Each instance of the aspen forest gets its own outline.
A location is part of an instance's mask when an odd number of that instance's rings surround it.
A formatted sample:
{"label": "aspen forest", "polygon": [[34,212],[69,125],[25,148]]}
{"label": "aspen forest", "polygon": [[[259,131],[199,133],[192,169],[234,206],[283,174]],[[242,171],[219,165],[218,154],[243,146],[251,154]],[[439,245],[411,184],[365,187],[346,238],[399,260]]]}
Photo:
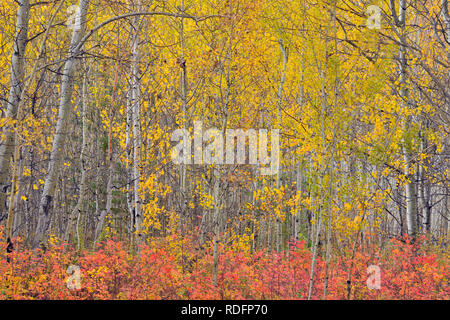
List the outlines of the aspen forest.
{"label": "aspen forest", "polygon": [[420,300],[446,300],[450,299],[449,240],[450,198],[450,14],[447,0],[1,0],[0,13],[0,300]]}

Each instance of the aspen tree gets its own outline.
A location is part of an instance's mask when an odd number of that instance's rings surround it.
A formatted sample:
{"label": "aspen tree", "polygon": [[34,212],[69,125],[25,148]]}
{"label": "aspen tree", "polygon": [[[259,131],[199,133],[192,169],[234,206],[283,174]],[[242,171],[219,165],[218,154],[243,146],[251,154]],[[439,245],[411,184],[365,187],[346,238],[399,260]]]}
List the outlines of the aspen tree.
{"label": "aspen tree", "polygon": [[0,214],[2,214],[5,208],[7,192],[10,184],[10,160],[14,152],[15,136],[14,122],[17,116],[20,100],[22,93],[25,68],[25,51],[28,38],[28,27],[30,11],[30,0],[17,0],[18,6],[16,21],[16,29],[14,37],[13,50],[11,58],[10,87],[8,98],[6,105],[6,116],[9,123],[3,127],[3,133],[4,137],[0,143]]}
{"label": "aspen tree", "polygon": [[[412,148],[412,140],[408,133],[407,126],[410,125],[413,120],[412,116],[408,115],[404,121],[404,133],[405,137],[402,142],[402,149],[405,166],[404,171],[406,178],[405,190],[406,196],[406,225],[408,235],[413,239],[415,239],[417,232],[417,212],[418,208],[417,203],[417,186],[414,172]],[[407,57],[408,53],[407,49],[406,16],[407,5],[405,0],[400,0],[399,5],[399,12],[397,17],[395,5],[391,6],[393,18],[396,23],[398,32],[400,35],[399,44],[399,65],[400,79],[399,79],[401,103],[404,108],[410,108],[410,104],[409,97],[407,79]]]}
{"label": "aspen tree", "polygon": [[[140,110],[141,106],[140,99],[141,99],[140,86],[141,73],[139,67],[141,56],[139,45],[140,40],[139,35],[140,21],[140,17],[136,16],[133,20],[132,29],[131,52],[131,89],[130,87],[131,103],[133,112],[132,116],[133,122],[133,164],[134,204],[135,230],[138,244],[142,240],[143,234],[142,235],[141,225],[143,221],[143,215],[141,207],[142,201],[140,194],[140,186],[142,179],[140,172],[141,160],[141,123]],[[138,12],[141,10],[141,4],[140,0],[137,0],[136,8]]]}
{"label": "aspen tree", "polygon": [[[337,124],[334,124],[333,130],[331,154],[331,158],[329,164],[329,174],[330,178],[328,191],[327,198],[328,196],[326,223],[326,252],[325,256],[326,262],[325,278],[324,283],[323,299],[326,299],[328,291],[329,278],[329,274],[331,255],[331,233],[333,213],[333,207],[334,187],[333,183],[334,173],[334,168],[336,145],[336,138]],[[339,65],[335,64],[334,69],[334,101],[333,106],[336,113],[338,110],[338,81],[339,83],[338,74],[338,66]],[[334,1],[333,11],[332,16],[333,14],[334,50],[334,54],[337,55],[338,53],[336,15],[337,0]]]}
{"label": "aspen tree", "polygon": [[[283,90],[284,84],[286,80],[286,71],[288,59],[288,50],[282,38],[280,38],[279,43],[282,54],[283,60],[282,72],[280,81],[278,89],[278,127],[281,128],[282,124],[283,95]],[[282,226],[281,217],[277,216],[276,219],[276,246],[277,252],[281,252],[282,240]],[[282,172],[282,166],[280,161],[277,169],[276,176],[276,188],[280,190],[280,180]]]}
{"label": "aspen tree", "polygon": [[324,177],[327,172],[328,167],[325,163],[326,149],[325,122],[325,113],[327,109],[326,74],[327,76],[328,60],[328,30],[326,30],[325,39],[325,57],[323,65],[320,66],[317,61],[317,67],[319,71],[322,85],[321,92],[322,97],[320,116],[321,144],[321,151],[319,160],[320,174],[320,184],[319,191],[320,201],[319,208],[316,209],[316,216],[315,223],[317,224],[316,229],[316,234],[312,233],[313,241],[313,257],[311,263],[309,286],[308,293],[308,300],[311,300],[313,292],[313,288],[315,279],[315,273],[320,235],[322,228],[322,221],[324,213]]}
{"label": "aspen tree", "polygon": [[67,121],[71,108],[71,103],[74,80],[74,74],[77,68],[76,64],[80,54],[82,46],[79,46],[81,40],[84,33],[86,16],[89,5],[89,0],[80,0],[78,7],[77,18],[76,24],[73,30],[71,42],[61,81],[61,86],[58,115],[49,163],[43,191],[39,206],[38,221],[32,247],[36,248],[45,241],[45,236],[50,224],[51,216],[51,207],[57,182],[58,170],[60,166],[62,157],[62,148],[65,142],[67,126]]}

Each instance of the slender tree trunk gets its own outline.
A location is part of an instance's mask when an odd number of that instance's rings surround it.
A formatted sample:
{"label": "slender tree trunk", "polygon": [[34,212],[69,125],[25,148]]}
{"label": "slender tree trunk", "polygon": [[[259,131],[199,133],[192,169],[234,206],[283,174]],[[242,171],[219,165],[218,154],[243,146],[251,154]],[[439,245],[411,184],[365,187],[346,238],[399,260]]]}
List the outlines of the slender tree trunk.
{"label": "slender tree trunk", "polygon": [[[313,292],[313,288],[315,277],[315,270],[318,251],[320,234],[322,226],[322,219],[324,212],[323,208],[324,204],[324,176],[326,173],[325,160],[322,158],[320,178],[320,205],[318,210],[317,210],[315,222],[316,222],[315,236],[313,232],[313,255],[311,265],[310,277],[308,295],[308,300],[311,300]],[[323,97],[321,117],[322,154],[325,155],[325,135],[324,120],[326,104],[325,87],[325,72],[323,72],[322,87],[322,93]]]}
{"label": "slender tree trunk", "polygon": [[24,150],[23,152],[24,147],[22,146],[19,151],[19,162],[17,192],[15,201],[16,205],[14,207],[14,219],[13,223],[12,238],[18,235],[22,225],[26,218],[24,210],[19,206],[19,202],[22,198],[23,191],[24,187],[19,178],[23,176],[24,162],[25,162],[23,158]]}
{"label": "slender tree trunk", "polygon": [[308,301],[312,298],[314,282],[316,261],[317,259],[318,250],[320,234],[322,226],[322,218],[324,214],[324,177],[327,171],[327,165],[325,162],[326,146],[325,142],[326,137],[325,132],[325,115],[327,108],[326,78],[328,64],[328,53],[327,40],[325,37],[325,60],[321,74],[321,78],[322,86],[321,90],[322,100],[320,118],[320,124],[322,145],[322,149],[321,151],[322,155],[320,165],[321,170],[320,175],[320,206],[317,212],[317,218],[316,220],[317,226],[315,238],[313,241],[313,255],[311,265],[310,277],[308,295]]}
{"label": "slender tree trunk", "polygon": [[[413,239],[415,239],[417,232],[417,187],[414,171],[412,148],[412,138],[405,138],[402,144],[402,148],[405,165],[404,173],[407,180],[405,187],[406,201],[406,214],[407,234]],[[399,15],[398,19],[399,23],[400,32],[403,38],[400,42],[400,49],[399,53],[400,65],[400,93],[403,107],[408,106],[409,100],[407,85],[407,50],[406,37],[405,27],[406,21],[406,0],[400,0]],[[404,123],[405,132],[413,120],[409,115]]]}
{"label": "slender tree trunk", "polygon": [[[142,200],[140,194],[140,186],[141,182],[140,167],[141,144],[140,105],[140,70],[139,65],[140,61],[139,36],[139,24],[140,18],[138,16],[134,18],[132,28],[132,35],[131,80],[131,101],[133,112],[132,119],[133,117],[133,147],[134,151],[133,156],[134,203],[135,224],[135,228],[138,244],[142,240],[143,234],[142,235],[141,225],[143,221],[143,214],[141,211]],[[139,0],[137,6],[139,11],[141,7],[140,1]]]}
{"label": "slender tree trunk", "polygon": [[[130,165],[132,162],[133,149],[132,136],[132,127],[133,111],[131,103],[130,91],[127,96],[126,122],[126,162],[125,166],[126,172],[126,179],[127,191],[126,195],[127,201],[127,206],[131,221],[129,229],[131,236],[134,228],[134,220],[133,195],[133,172]],[[133,236],[130,237],[133,238]]]}
{"label": "slender tree trunk", "polygon": [[[75,206],[71,212],[69,216],[68,222],[64,236],[64,241],[69,241],[70,234],[72,231],[76,220],[78,220],[81,215],[82,209],[87,187],[86,185],[87,165],[87,152],[89,140],[88,139],[87,113],[88,103],[88,80],[87,80],[89,72],[87,70],[87,74],[84,75],[82,86],[82,143],[80,156],[80,160],[81,172],[79,197]],[[78,248],[79,247],[80,241],[79,237],[77,237]]]}
{"label": "slender tree trunk", "polygon": [[406,200],[406,220],[407,232],[409,236],[413,239],[415,239],[417,232],[417,195],[416,186],[415,175],[410,173],[414,167],[410,165],[413,159],[411,154],[406,147],[403,147],[403,153],[405,164],[405,175],[408,181],[405,186]]}
{"label": "slender tree trunk", "polygon": [[221,172],[215,172],[220,169],[213,168],[214,173],[214,184],[213,195],[214,199],[213,224],[214,243],[213,244],[213,286],[217,286],[218,273],[219,259],[219,254],[218,250],[219,244],[219,233],[220,229],[219,224],[219,215],[220,211],[221,203],[219,195],[220,188]]}
{"label": "slender tree trunk", "polygon": [[[294,218],[294,239],[297,241],[301,240],[300,239],[300,233],[301,219],[301,215],[302,211],[301,208],[300,199],[297,204],[297,208],[295,217]],[[296,160],[298,161],[297,170],[297,181],[296,186],[297,192],[302,198],[303,196],[303,169],[300,163],[300,160]]]}
{"label": "slender tree trunk", "polygon": [[[431,213],[432,209],[431,202],[431,185],[427,176],[426,171],[430,169],[430,160],[427,156],[419,166],[419,177],[420,181],[419,183],[420,197],[422,205],[423,226],[423,230],[426,234],[430,234],[431,228]],[[426,137],[421,136],[421,153],[428,153],[427,150],[428,145]]]}
{"label": "slender tree trunk", "polygon": [[134,241],[134,228],[135,222],[134,205],[134,195],[133,190],[134,180],[134,176],[132,168],[134,149],[132,127],[133,129],[133,112],[132,91],[128,90],[126,98],[126,161],[125,165],[126,175],[126,181],[127,191],[126,195],[127,201],[127,206],[130,217],[129,231],[132,244]]}
{"label": "slender tree trunk", "polygon": [[[278,90],[278,126],[281,130],[282,126],[282,119],[283,97],[283,90],[286,77],[286,72],[288,57],[287,47],[284,44],[283,40],[279,38],[279,43],[283,58],[283,64],[282,73]],[[282,220],[281,222],[282,217],[276,216],[276,246],[277,252],[281,252],[282,242]],[[276,188],[279,189],[280,187],[280,183],[282,166],[280,161],[276,177]]]}
{"label": "slender tree trunk", "polygon": [[81,52],[81,47],[77,48],[84,33],[86,16],[89,4],[89,0],[80,0],[78,13],[79,17],[78,22],[73,31],[70,47],[62,76],[58,117],[47,173],[41,198],[39,208],[38,221],[33,242],[33,248],[37,248],[41,243],[45,242],[45,236],[49,227],[51,216],[51,208],[58,176],[58,170],[60,166],[62,157],[62,153],[67,131],[67,119],[71,109],[71,102],[74,79],[74,74],[76,67],[76,61]]}
{"label": "slender tree trunk", "polygon": [[[302,45],[301,52],[301,63],[300,86],[299,99],[298,103],[300,107],[300,110],[303,108],[304,102],[305,89],[304,84],[304,48]],[[297,190],[303,198],[304,167],[304,163],[298,157],[297,162],[298,162],[297,167],[297,181],[296,186]],[[301,214],[302,212],[300,203],[297,204],[298,207],[296,213],[294,225],[294,237],[296,241],[299,241],[300,239],[299,235],[301,223]],[[301,111],[300,111],[298,117],[301,118]],[[304,25],[302,25],[302,29],[304,29]]]}
{"label": "slender tree trunk", "polygon": [[[334,172],[336,144],[336,140],[337,124],[334,124],[333,131],[333,136],[331,154],[331,158],[329,162],[329,172],[330,180],[329,184],[328,193],[327,215],[326,217],[327,221],[327,225],[326,229],[327,233],[326,246],[326,260],[325,279],[324,284],[323,299],[326,299],[328,292],[329,276],[329,272],[331,260],[331,233],[333,213],[332,206],[333,206],[334,190],[333,180],[334,176]],[[335,65],[334,76],[334,100],[333,107],[337,113],[338,107],[338,96],[339,92],[338,88],[339,78],[338,67],[339,66]],[[333,15],[334,43],[334,53],[337,54],[338,53],[337,38],[336,15],[336,11],[337,1],[334,2]]]}
{"label": "slender tree trunk", "polygon": [[[406,134],[402,142],[402,147],[403,159],[405,163],[404,173],[406,177],[405,191],[406,199],[406,227],[408,235],[413,239],[415,239],[417,232],[417,211],[418,207],[417,202],[417,185],[414,172],[414,167],[412,164],[413,159],[412,148],[412,140],[407,133],[407,126],[410,126],[413,121],[412,117],[410,116],[403,120],[403,126],[405,134]],[[407,54],[406,31],[405,27],[406,23],[406,13],[407,7],[406,0],[399,0],[399,11],[398,16],[394,1],[391,0],[390,4],[391,8],[391,13],[399,34],[401,37],[399,40],[399,67],[400,77],[399,81],[400,85],[400,97],[402,100],[402,107],[409,107],[409,98],[407,86]]]}
{"label": "slender tree trunk", "polygon": [[28,26],[30,10],[30,0],[17,0],[19,7],[17,13],[16,28],[11,59],[10,89],[7,104],[5,108],[6,110],[7,123],[3,128],[4,140],[0,141],[0,216],[6,208],[7,191],[10,184],[10,160],[12,156],[15,143],[15,133],[13,121],[17,119],[18,108],[23,87],[25,56],[25,50],[28,38]]}
{"label": "slender tree trunk", "polygon": [[[185,48],[184,27],[184,20],[182,17],[180,20],[180,29],[179,33],[180,37],[181,55],[179,63],[181,69],[180,76],[180,86],[181,98],[183,121],[183,128],[187,128],[187,74],[186,61],[184,52]],[[180,165],[180,190],[181,196],[180,198],[181,202],[180,221],[180,225],[183,235],[187,219],[187,197],[186,199],[187,191],[187,170],[186,165],[183,161]],[[182,0],[181,5],[181,10],[184,11],[184,0]]]}

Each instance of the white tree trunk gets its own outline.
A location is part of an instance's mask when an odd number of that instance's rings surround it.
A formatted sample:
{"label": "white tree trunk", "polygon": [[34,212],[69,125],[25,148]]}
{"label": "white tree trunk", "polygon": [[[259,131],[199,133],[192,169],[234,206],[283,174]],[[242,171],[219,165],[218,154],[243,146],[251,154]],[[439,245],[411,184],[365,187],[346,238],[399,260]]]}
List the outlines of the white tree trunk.
{"label": "white tree trunk", "polygon": [[[179,63],[181,68],[180,79],[180,84],[181,98],[183,118],[183,128],[187,127],[186,115],[187,109],[187,73],[185,57],[184,52],[185,45],[184,32],[184,20],[182,17],[180,20],[180,35],[181,57]],[[180,178],[181,200],[181,214],[180,221],[182,225],[184,225],[186,216],[187,205],[186,192],[186,165],[183,161],[180,166]],[[184,10],[184,1],[182,0],[181,10]]]}
{"label": "white tree trunk", "polygon": [[84,33],[86,16],[89,4],[89,0],[80,0],[78,13],[79,17],[73,31],[70,47],[62,76],[58,118],[46,177],[43,191],[40,202],[39,209],[38,221],[33,243],[33,248],[37,248],[43,241],[51,220],[51,212],[50,207],[52,203],[58,176],[58,170],[62,157],[62,148],[66,139],[67,127],[67,119],[71,109],[71,102],[74,78],[74,74],[76,67],[76,60],[81,52],[81,46],[78,46]]}
{"label": "white tree trunk", "polygon": [[[412,163],[413,157],[411,149],[411,139],[403,141],[402,149],[405,166],[404,172],[407,180],[405,187],[406,199],[406,217],[407,231],[408,235],[414,239],[417,233],[417,193],[416,178],[413,172],[414,167]],[[408,91],[406,87],[407,69],[407,44],[402,42],[406,40],[405,28],[406,18],[406,0],[400,0],[399,15],[398,19],[399,23],[400,32],[404,40],[400,40],[400,50],[399,54],[400,64],[400,94],[403,106],[408,105]],[[407,127],[413,119],[408,116],[404,123],[405,132]]]}
{"label": "white tree trunk", "polygon": [[[281,77],[279,86],[278,91],[278,126],[281,130],[282,124],[282,119],[283,97],[283,93],[284,85],[286,77],[286,72],[288,57],[287,48],[284,44],[283,40],[280,38],[279,43],[282,54],[283,60],[283,65]],[[282,224],[281,217],[276,217],[276,246],[277,252],[281,252],[282,240]],[[281,170],[282,166],[281,161],[278,167],[278,171],[276,177],[276,188],[279,189],[280,187]]]}
{"label": "white tree trunk", "polygon": [[[6,109],[6,116],[8,120],[16,120],[20,99],[23,87],[24,69],[24,57],[26,45],[28,38],[28,27],[30,7],[30,0],[18,0],[19,7],[17,12],[16,29],[11,60],[10,89]],[[14,125],[11,122],[3,127],[4,140],[0,141],[0,216],[5,209],[7,190],[10,183],[10,161],[15,143]]]}
{"label": "white tree trunk", "polygon": [[[19,231],[21,228],[21,226],[26,219],[25,215],[24,210],[19,210],[21,209],[19,205],[15,205],[14,210],[14,219],[13,224],[12,237],[14,237],[19,235]],[[22,177],[25,163],[25,161],[23,158],[24,151],[24,147],[21,147],[19,151],[19,166],[18,177]],[[24,186],[20,183],[20,179],[19,178],[17,188],[18,188],[16,196],[15,203],[18,204],[21,199],[23,192]]]}
{"label": "white tree trunk", "polygon": [[134,221],[133,194],[133,172],[131,166],[132,161],[134,152],[133,151],[132,132],[133,112],[131,98],[131,94],[130,90],[127,94],[126,117],[126,161],[125,165],[126,171],[126,180],[127,192],[126,196],[127,200],[127,206],[130,217],[130,223],[129,228],[131,236],[134,228]]}
{"label": "white tree trunk", "polygon": [[[141,225],[143,221],[143,215],[141,211],[142,200],[139,191],[141,182],[140,167],[141,144],[140,105],[140,70],[139,65],[140,61],[139,36],[139,16],[134,18],[132,28],[133,35],[132,36],[131,81],[131,91],[130,89],[131,98],[133,126],[133,147],[134,151],[133,156],[133,170],[134,192],[134,200],[135,229],[138,243],[141,241],[143,234],[142,235]],[[141,6],[140,1],[139,0],[137,6],[139,11]]]}
{"label": "white tree trunk", "polygon": [[[320,205],[317,211],[315,221],[317,225],[315,231],[316,232],[312,231],[312,238],[313,254],[312,258],[310,276],[308,294],[308,300],[311,300],[313,292],[314,283],[315,279],[315,270],[319,244],[321,228],[322,228],[322,218],[324,214],[323,210],[324,204],[324,185],[323,187],[325,173],[326,175],[327,167],[323,156],[320,165],[321,170],[320,175]],[[322,102],[321,113],[320,117],[321,121],[321,125],[322,155],[326,155],[325,137],[325,125],[324,120],[327,107],[326,82],[326,74],[328,63],[328,58],[327,42],[325,42],[325,63],[323,69],[321,73],[322,89],[321,88]]]}

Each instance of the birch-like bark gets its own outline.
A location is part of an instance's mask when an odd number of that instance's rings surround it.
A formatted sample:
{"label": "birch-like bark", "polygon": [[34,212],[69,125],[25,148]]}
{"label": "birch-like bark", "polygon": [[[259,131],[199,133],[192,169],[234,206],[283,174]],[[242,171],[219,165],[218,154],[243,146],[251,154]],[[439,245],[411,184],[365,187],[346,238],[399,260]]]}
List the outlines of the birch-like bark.
{"label": "birch-like bark", "polygon": [[97,218],[96,230],[95,231],[94,246],[95,246],[100,236],[103,229],[104,223],[106,216],[111,215],[113,196],[112,191],[113,187],[114,175],[114,164],[113,141],[113,134],[112,130],[113,126],[113,111],[116,99],[116,92],[118,80],[118,74],[119,72],[117,64],[113,85],[113,90],[110,107],[109,113],[108,152],[106,162],[108,166],[107,175],[108,173],[108,178],[106,192],[106,203],[105,210],[103,210]]}
{"label": "birch-like bark", "polygon": [[[420,182],[419,185],[419,193],[421,201],[422,212],[423,220],[422,225],[423,231],[427,234],[429,234],[431,230],[431,214],[432,210],[431,201],[431,185],[429,180],[426,174],[426,170],[428,170],[430,166],[430,160],[427,156],[419,166],[419,171],[418,173]],[[421,153],[427,152],[428,147],[428,143],[427,138],[421,135]]]}
{"label": "birch-like bark", "polygon": [[[279,43],[282,54],[283,60],[283,65],[281,77],[279,86],[278,91],[278,126],[281,130],[282,122],[283,95],[284,84],[286,77],[286,72],[288,57],[287,48],[284,44],[283,40],[279,38]],[[281,252],[282,240],[282,226],[281,217],[276,217],[276,246],[277,252]],[[278,170],[276,176],[276,188],[279,189],[280,187],[280,180],[282,165],[280,160],[280,164],[278,166]]]}
{"label": "birch-like bark", "polygon": [[[301,108],[303,108],[305,91],[304,84],[304,48],[302,45],[301,52],[301,63],[300,82],[300,86],[299,99],[298,103],[300,107],[300,111],[298,117],[301,118]],[[298,162],[297,167],[297,179],[296,188],[299,193],[303,198],[303,191],[304,171],[304,167],[303,162],[298,157],[297,162]],[[298,203],[295,217],[294,226],[294,236],[296,241],[300,241],[299,231],[300,233],[301,219],[301,214],[302,212],[300,203]],[[302,24],[302,30],[305,28]]]}
{"label": "birch-like bark", "polygon": [[[417,236],[417,213],[418,207],[417,186],[413,165],[412,167],[413,155],[411,149],[411,138],[404,137],[402,143],[402,149],[403,159],[405,163],[404,174],[406,177],[405,191],[406,199],[406,224],[407,234],[413,239]],[[409,100],[406,80],[407,78],[407,56],[406,31],[405,27],[406,23],[406,11],[407,9],[406,0],[399,0],[399,12],[397,16],[394,0],[390,0],[390,4],[392,17],[398,29],[398,33],[401,36],[399,48],[400,96],[402,100],[402,106],[407,108]],[[408,124],[409,126],[413,120],[409,115],[403,122],[403,127],[406,134]]]}
{"label": "birch-like bark", "polygon": [[417,233],[417,188],[415,179],[415,175],[412,173],[414,166],[411,165],[413,158],[411,152],[407,146],[402,146],[404,160],[405,164],[405,168],[404,173],[406,177],[407,181],[405,186],[406,200],[406,223],[408,236],[415,240]]}
{"label": "birch-like bark", "polygon": [[[140,167],[141,144],[140,105],[140,70],[139,65],[140,61],[139,36],[139,27],[140,17],[136,16],[133,20],[132,31],[131,68],[131,88],[130,92],[131,96],[131,101],[133,112],[132,119],[133,117],[133,168],[134,196],[135,232],[137,237],[137,241],[139,244],[143,236],[141,228],[141,225],[143,221],[143,215],[141,211],[142,200],[140,194],[140,186],[141,182]],[[138,12],[141,8],[141,4],[140,1],[137,2]]]}
{"label": "birch-like bark", "polygon": [[38,221],[35,234],[33,241],[33,248],[37,248],[45,239],[45,235],[48,229],[51,218],[51,206],[53,199],[58,176],[58,169],[61,163],[63,147],[66,138],[67,124],[67,119],[71,109],[71,102],[76,64],[79,55],[80,55],[82,46],[78,46],[84,33],[86,16],[89,4],[89,0],[80,0],[76,23],[73,30],[72,37],[67,59],[64,68],[61,83],[60,100],[59,105],[58,118],[55,133],[53,140],[52,148],[43,191],[40,202],[39,209]]}
{"label": "birch-like bark", "polygon": [[321,76],[322,84],[321,94],[322,96],[322,104],[320,117],[321,125],[322,155],[320,167],[321,167],[320,180],[320,205],[319,209],[317,213],[317,217],[316,221],[317,225],[315,237],[313,241],[313,254],[311,266],[308,295],[308,300],[311,300],[313,292],[314,283],[315,277],[315,271],[316,263],[318,252],[319,241],[322,225],[322,221],[324,201],[324,194],[323,189],[324,176],[326,173],[326,169],[325,161],[324,157],[326,153],[325,140],[325,126],[324,119],[327,106],[326,87],[325,89],[326,81],[326,72],[328,64],[328,51],[326,45],[325,52],[325,62]]}
{"label": "birch-like bark", "polygon": [[[24,80],[24,75],[22,75],[22,83],[20,84],[20,88],[19,95],[16,100],[17,104],[15,105],[16,113],[14,119],[20,118],[23,110],[23,106],[25,99],[25,95],[29,88],[31,84],[34,80],[36,75],[40,58],[42,57],[44,52],[46,40],[47,40],[54,20],[64,3],[62,0],[57,7],[53,14],[48,21],[47,27],[43,37],[42,37],[37,58],[35,62],[29,75]],[[15,201],[12,197],[10,200],[10,209],[21,197],[21,190],[20,183],[17,187],[16,197]],[[13,138],[12,148],[14,148],[14,154],[18,153],[21,154],[21,150],[19,151],[19,147],[17,144],[17,130]],[[14,215],[14,224],[16,224],[16,219],[18,223],[19,214],[15,214],[16,209],[15,206],[13,211],[10,210],[9,216]],[[23,162],[21,162],[19,171],[23,169]],[[4,135],[7,137],[6,140],[9,140],[9,136],[10,132]],[[10,129],[7,125],[5,128],[6,131]],[[0,198],[2,198],[1,191],[0,189]],[[12,196],[15,192],[11,192]],[[0,215],[2,210],[0,208]],[[8,158],[7,155],[4,159]],[[6,169],[10,169],[7,166]]]}
{"label": "birch-like bark", "polygon": [[[20,230],[22,225],[26,218],[24,210],[19,210],[21,209],[19,205],[14,205],[14,214],[12,234],[12,238],[18,236]],[[23,158],[24,150],[23,152],[24,147],[22,146],[19,150],[19,156],[18,154],[19,162],[18,177],[22,177],[25,163],[25,161]],[[19,178],[18,180],[17,191],[15,199],[15,203],[18,204],[22,197],[24,187]]]}
{"label": "birch-like bark", "polygon": [[[328,198],[326,222],[327,222],[326,230],[327,232],[326,255],[326,260],[325,279],[324,284],[323,299],[326,299],[328,293],[329,275],[330,264],[331,256],[331,244],[332,212],[332,208],[334,193],[333,179],[334,175],[334,158],[335,154],[336,142],[336,135],[337,125],[334,125],[333,130],[333,137],[331,154],[331,158],[329,164],[329,173],[330,179],[328,191]],[[338,111],[338,67],[339,66],[335,65],[334,74],[334,109]],[[337,41],[336,12],[336,7],[337,3],[334,1],[333,16],[334,42],[334,51],[337,55],[338,50]]]}
{"label": "birch-like bark", "polygon": [[[9,209],[7,223],[7,231],[6,229],[7,238],[11,240],[12,239],[13,227],[15,207],[17,190],[18,188],[18,180],[19,162],[20,148],[16,146],[15,150],[14,155],[13,176],[11,190],[11,194],[9,204]],[[14,140],[17,140],[17,136],[16,139]]]}
{"label": "birch-like bark", "polygon": [[[41,40],[37,57],[31,71],[28,76],[24,79],[24,73],[21,77],[22,80],[19,84],[20,90],[17,91],[17,95],[14,99],[15,103],[10,103],[6,109],[10,107],[16,110],[14,117],[9,120],[15,120],[21,117],[20,115],[25,101],[25,95],[33,82],[37,73],[39,62],[43,55],[45,48],[45,44],[48,38],[53,22],[65,2],[61,1],[48,21],[46,30]],[[0,167],[5,168],[4,175],[8,177],[7,171],[9,170],[9,166],[3,167],[3,161],[8,162],[13,151],[7,149],[8,145],[12,148],[17,148],[16,143],[16,138],[12,135],[13,142],[5,144],[6,148],[2,150],[1,148],[2,144],[0,142],[0,155],[1,153]],[[14,134],[14,131],[11,131],[12,125],[10,122],[4,129],[6,138],[5,141],[11,141],[11,134]],[[7,188],[0,188],[0,199],[6,196]],[[2,211],[1,204],[5,204],[4,199],[0,201],[0,215]],[[24,49],[20,51],[20,55],[24,56]],[[23,65],[22,67],[22,72],[25,72]],[[2,170],[0,170],[0,177],[1,175]],[[3,189],[6,191],[2,194]],[[2,180],[0,178],[0,186]],[[26,15],[29,16],[29,11]],[[13,62],[12,66],[16,65]],[[27,39],[24,44],[26,45]],[[28,21],[27,26],[28,28]]]}
{"label": "birch-like bark", "polygon": [[[417,188],[413,164],[412,166],[413,156],[411,149],[411,139],[403,139],[402,149],[405,166],[404,173],[406,177],[405,193],[406,195],[406,222],[408,235],[413,239],[415,239],[417,232]],[[400,40],[400,48],[399,52],[400,66],[400,94],[402,101],[402,106],[408,106],[408,93],[406,80],[407,76],[407,44],[403,42],[404,40]],[[403,39],[406,39],[405,29],[406,17],[406,0],[400,0],[399,15],[399,19],[398,17],[400,32]],[[404,123],[404,128],[406,133],[407,127],[413,120],[409,115]]]}
{"label": "birch-like bark", "polygon": [[[220,239],[219,235],[220,231],[220,213],[222,201],[219,196],[220,186],[221,188],[222,168],[220,164],[212,168],[214,179],[214,189],[213,193],[214,201],[213,228],[214,237],[213,246],[213,285],[217,286],[218,271],[219,263],[219,251],[218,251]],[[230,101],[231,89],[230,91],[231,84],[231,80],[230,76],[231,72],[231,64],[228,64],[226,75],[226,79],[227,87],[224,96],[221,101],[222,112],[223,112],[221,133],[222,131],[222,138],[225,134],[228,120],[228,108]],[[234,25],[231,26],[229,42],[227,53],[227,60],[231,62],[232,52],[232,45],[233,41]],[[216,95],[216,102],[218,98]]]}
{"label": "birch-like bark", "polygon": [[127,191],[126,195],[127,201],[127,206],[130,217],[130,226],[129,228],[131,236],[133,239],[134,222],[135,218],[133,204],[133,179],[133,172],[130,165],[132,162],[133,153],[132,132],[133,111],[132,106],[131,97],[131,93],[129,92],[127,93],[126,118],[126,162],[125,166],[126,174],[126,181]]}
{"label": "birch-like bark", "polygon": [[[181,98],[183,117],[183,128],[187,127],[186,115],[187,109],[187,73],[185,57],[184,52],[185,45],[184,32],[184,21],[183,16],[180,20],[180,35],[181,55],[180,62],[179,60],[181,70],[180,77],[180,84]],[[183,225],[185,222],[185,218],[187,206],[186,191],[186,165],[183,161],[180,166],[180,178],[181,200],[181,214],[180,221]],[[184,10],[184,1],[182,0],[181,6],[181,10]]]}
{"label": "birch-like bark", "polygon": [[6,118],[8,122],[3,128],[4,140],[0,141],[0,216],[6,208],[6,201],[7,191],[10,184],[10,160],[14,151],[15,140],[14,125],[12,122],[17,119],[18,108],[23,87],[24,72],[25,60],[24,60],[26,45],[28,38],[28,28],[30,9],[30,0],[17,0],[19,7],[17,12],[16,27],[13,48],[11,59],[10,89],[6,108]]}

